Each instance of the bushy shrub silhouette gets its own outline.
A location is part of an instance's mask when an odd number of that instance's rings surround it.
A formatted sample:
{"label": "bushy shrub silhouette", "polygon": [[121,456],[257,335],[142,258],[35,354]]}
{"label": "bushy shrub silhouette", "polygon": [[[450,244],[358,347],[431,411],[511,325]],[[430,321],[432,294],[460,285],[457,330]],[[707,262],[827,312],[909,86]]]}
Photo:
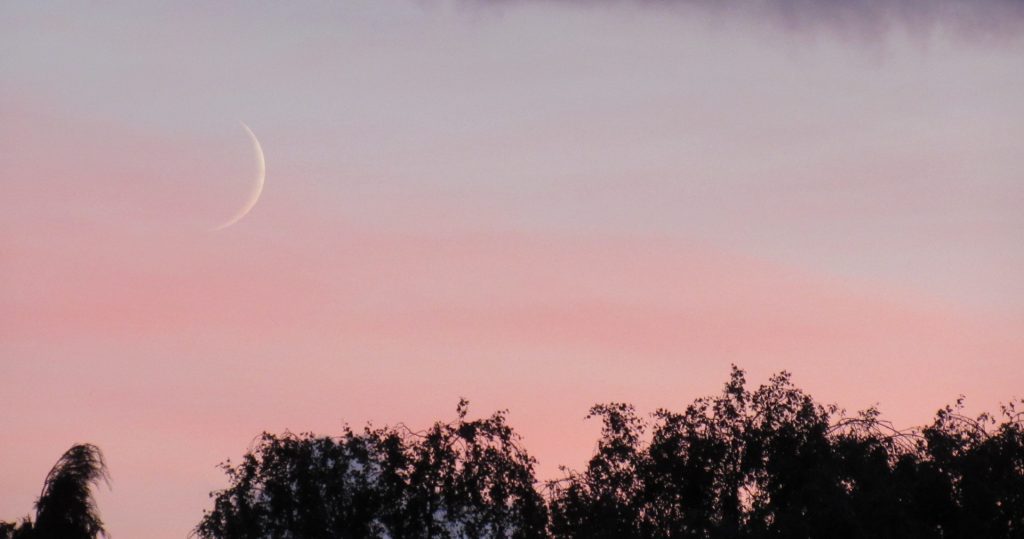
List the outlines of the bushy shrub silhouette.
{"label": "bushy shrub silhouette", "polygon": [[253,537],[353,538],[387,537],[418,538],[500,537],[543,537],[547,520],[544,500],[535,487],[534,460],[519,446],[517,437],[500,412],[482,420],[466,420],[467,403],[463,400],[458,407],[458,419],[451,423],[437,423],[423,433],[401,428],[367,428],[358,433],[348,429],[338,439],[313,435],[265,434],[238,465],[224,465],[232,485],[215,494],[215,509],[205,514],[195,533],[201,538]]}
{"label": "bushy shrub silhouette", "polygon": [[[467,402],[459,402],[456,419],[416,433],[404,426],[345,430],[340,437],[263,433],[238,464],[225,463],[228,487],[211,494],[214,502],[192,534],[203,539],[296,538],[392,538],[713,539],[1003,539],[1024,538],[1024,413],[1019,402],[1003,406],[998,415],[964,416],[962,399],[939,410],[933,422],[921,429],[897,430],[873,408],[850,416],[834,405],[823,405],[792,384],[789,374],[782,372],[755,389],[748,389],[743,371],[734,367],[722,393],[697,399],[680,412],[661,409],[645,418],[624,402],[595,405],[587,416],[603,422],[595,453],[582,470],[564,470],[564,477],[541,485],[534,476],[535,461],[526,451],[502,411],[478,420],[467,420]],[[80,443],[67,451],[47,476],[33,516],[16,523],[0,523],[0,539],[93,539],[106,533],[92,497],[92,488],[108,477],[102,455],[97,447]]]}
{"label": "bushy shrub silhouette", "polygon": [[1003,407],[999,420],[989,416],[964,417],[960,401],[939,411],[933,423],[921,429],[897,430],[873,408],[850,416],[833,405],[823,405],[795,386],[784,371],[756,389],[748,388],[743,371],[734,367],[721,394],[697,399],[682,411],[659,410],[644,418],[628,403],[594,405],[588,416],[603,421],[596,452],[584,468],[540,487],[533,474],[534,462],[521,447],[502,413],[481,421],[466,421],[466,402],[460,403],[456,423],[438,423],[424,433],[388,428],[346,432],[339,438],[266,434],[240,465],[226,467],[232,486],[215,494],[215,505],[196,530],[202,538],[281,537],[381,537],[448,538],[545,537],[563,539],[750,538],[1024,538],[1024,439],[1021,414],[1013,405]]}
{"label": "bushy shrub silhouette", "polygon": [[960,414],[962,403],[941,409],[932,425],[919,430],[897,431],[872,408],[849,418],[836,407],[821,405],[791,383],[788,373],[779,374],[754,391],[747,389],[743,372],[735,367],[721,395],[698,399],[681,413],[658,410],[649,422],[637,416],[632,406],[620,403],[595,406],[589,415],[604,421],[597,451],[584,470],[549,484],[550,532],[554,538],[1009,538],[1024,537],[1024,443],[1021,413],[1012,405],[1003,407],[1001,423],[986,415],[973,420]]}
{"label": "bushy shrub silhouette", "polygon": [[0,538],[23,539],[93,539],[98,536],[107,536],[92,495],[94,486],[108,479],[107,470],[102,454],[98,447],[90,444],[76,444],[64,453],[46,477],[43,489],[36,503],[35,521],[27,517],[19,523],[0,523]]}

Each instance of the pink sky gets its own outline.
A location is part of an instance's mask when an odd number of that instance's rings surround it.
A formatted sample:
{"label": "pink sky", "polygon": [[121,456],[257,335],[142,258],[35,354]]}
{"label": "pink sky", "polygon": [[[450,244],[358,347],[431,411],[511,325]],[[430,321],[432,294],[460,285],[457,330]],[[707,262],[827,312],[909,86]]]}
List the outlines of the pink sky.
{"label": "pink sky", "polygon": [[[514,2],[500,5],[386,1],[313,9],[88,8],[4,4],[0,16],[0,165],[0,521],[27,515],[49,468],[73,442],[95,442],[107,453],[114,489],[100,493],[100,508],[114,537],[181,538],[199,521],[209,491],[225,485],[216,463],[239,456],[262,430],[337,433],[342,423],[399,422],[417,426],[452,417],[460,395],[481,415],[505,408],[548,479],[561,463],[579,467],[593,447],[598,426],[581,420],[591,403],[614,400],[675,408],[721,388],[732,362],[749,370],[753,384],[783,368],[820,399],[852,410],[876,404],[901,426],[925,423],[937,408],[964,393],[975,411],[1024,395],[1024,147],[1024,39],[944,20],[939,12],[915,20],[916,1],[900,16],[879,12],[838,22],[828,8],[763,23],[749,13],[628,3]],[[208,231],[242,205],[253,181],[254,159],[240,120],[252,127],[266,151],[267,187],[253,212],[231,229]],[[999,14],[1005,3],[981,3]]]}

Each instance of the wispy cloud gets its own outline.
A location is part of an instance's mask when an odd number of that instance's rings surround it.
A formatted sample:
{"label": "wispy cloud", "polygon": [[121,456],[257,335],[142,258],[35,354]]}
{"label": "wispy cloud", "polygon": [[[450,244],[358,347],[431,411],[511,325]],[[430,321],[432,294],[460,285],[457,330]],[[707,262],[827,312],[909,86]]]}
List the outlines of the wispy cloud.
{"label": "wispy cloud", "polygon": [[686,15],[692,15],[696,12],[711,16],[715,20],[735,18],[766,22],[788,32],[825,32],[851,38],[877,39],[893,32],[904,32],[918,36],[924,36],[937,31],[952,32],[964,37],[987,39],[1015,35],[1024,29],[1024,1],[1016,0],[761,0],[726,2],[711,0],[469,0],[474,4],[509,5],[526,3],[576,5],[592,8],[633,5],[637,7],[676,10]]}

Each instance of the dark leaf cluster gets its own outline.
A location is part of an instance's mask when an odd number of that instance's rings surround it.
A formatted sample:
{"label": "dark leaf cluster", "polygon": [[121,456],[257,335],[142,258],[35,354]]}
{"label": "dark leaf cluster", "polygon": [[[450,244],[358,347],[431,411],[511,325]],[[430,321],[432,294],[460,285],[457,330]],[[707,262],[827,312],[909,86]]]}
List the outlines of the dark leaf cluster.
{"label": "dark leaf cluster", "polygon": [[64,453],[45,478],[43,489],[36,503],[35,521],[28,517],[17,523],[0,523],[0,539],[93,539],[98,536],[107,536],[92,495],[93,487],[108,480],[107,468],[99,448],[90,444],[76,444]]}
{"label": "dark leaf cluster", "polygon": [[940,410],[933,424],[920,430],[898,431],[871,409],[849,418],[834,406],[821,405],[791,383],[789,375],[783,372],[755,390],[747,389],[743,372],[735,368],[721,395],[698,399],[680,413],[659,409],[649,421],[639,417],[626,403],[595,406],[590,413],[604,422],[596,452],[584,470],[549,484],[550,536],[557,538],[617,539],[666,538],[832,538],[836,539],[989,538],[1024,538],[1024,424],[1021,413],[1012,406],[1003,407],[1001,422],[986,415],[973,419],[961,415],[962,403]]}
{"label": "dark leaf cluster", "polygon": [[[534,476],[535,460],[525,451],[502,411],[484,419],[467,420],[467,402],[459,402],[457,419],[416,432],[402,426],[345,430],[340,437],[264,433],[237,464],[223,464],[229,486],[211,494],[213,505],[193,532],[200,539],[302,538],[475,539],[494,538],[607,539],[1003,539],[1024,538],[1024,414],[1017,403],[1003,406],[998,415],[965,416],[962,400],[939,410],[932,424],[913,430],[897,430],[873,408],[850,416],[833,405],[823,405],[794,385],[784,371],[757,388],[748,388],[743,372],[735,367],[721,394],[697,399],[682,411],[661,410],[643,417],[628,403],[594,405],[588,416],[603,422],[595,453],[582,470],[565,470],[563,478],[541,485]],[[101,453],[91,444],[73,446],[49,473],[33,519],[0,524],[0,539],[94,539],[105,532],[91,495],[93,486],[107,477]]]}
{"label": "dark leaf cluster", "polygon": [[545,503],[534,482],[534,459],[523,450],[502,412],[480,420],[466,420],[466,402],[458,406],[458,419],[451,423],[437,423],[422,433],[403,428],[367,428],[357,433],[347,428],[339,439],[312,435],[264,434],[239,464],[224,466],[232,485],[214,494],[214,509],[205,514],[195,533],[202,538],[431,538],[496,537],[523,538],[543,536],[547,520]]}

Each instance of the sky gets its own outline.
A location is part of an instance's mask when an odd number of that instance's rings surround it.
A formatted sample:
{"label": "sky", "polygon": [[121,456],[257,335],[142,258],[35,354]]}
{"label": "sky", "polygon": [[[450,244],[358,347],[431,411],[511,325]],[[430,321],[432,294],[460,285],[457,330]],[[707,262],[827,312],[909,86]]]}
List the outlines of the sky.
{"label": "sky", "polygon": [[[628,400],[644,413],[717,392],[736,363],[756,386],[781,369],[817,398],[855,411],[875,404],[900,426],[924,425],[939,407],[965,394],[970,410],[989,410],[1024,393],[1024,26],[1024,5],[1014,0],[865,0],[854,2],[764,0],[727,6],[701,1],[369,0],[344,2],[1,3],[0,14],[0,521],[29,514],[49,467],[75,442],[93,442],[104,450],[113,480],[97,497],[113,537],[182,538],[199,522],[210,491],[227,485],[217,463],[240,457],[262,430],[337,434],[344,425],[404,423],[417,428],[454,416],[459,397],[470,399],[472,416],[507,408],[543,479],[556,477],[560,463],[579,468],[593,449],[599,426],[582,419],[592,403]],[[213,231],[246,205],[259,167],[242,121],[251,128],[265,152],[266,185],[253,211],[231,227]]]}

